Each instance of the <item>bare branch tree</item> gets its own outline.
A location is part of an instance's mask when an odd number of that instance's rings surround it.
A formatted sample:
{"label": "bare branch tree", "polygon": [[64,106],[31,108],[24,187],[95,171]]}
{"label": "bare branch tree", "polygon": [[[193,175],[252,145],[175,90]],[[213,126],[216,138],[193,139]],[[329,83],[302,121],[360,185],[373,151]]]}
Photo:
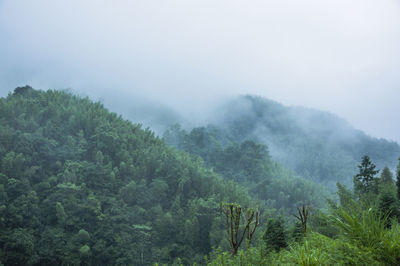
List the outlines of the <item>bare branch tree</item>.
{"label": "bare branch tree", "polygon": [[301,209],[298,207],[297,206],[298,214],[300,215],[294,215],[301,223],[302,224],[303,234],[305,235],[307,231],[307,221],[310,209],[310,205],[306,205],[308,206],[306,207],[303,205]]}
{"label": "bare branch tree", "polygon": [[[249,209],[246,214],[247,224],[246,222],[247,232],[247,241],[246,245],[247,249],[249,248],[251,244],[251,240],[256,229],[259,224],[259,211],[254,209]],[[254,217],[255,215],[255,219],[253,222]]]}
{"label": "bare branch tree", "polygon": [[231,203],[221,203],[221,208],[224,213],[226,217],[226,223],[227,235],[228,241],[232,249],[232,254],[235,256],[246,234],[247,242],[247,248],[250,246],[251,240],[256,229],[259,224],[259,211],[255,209],[248,209],[246,213],[246,220],[244,225],[244,229],[240,233],[240,226],[242,214],[242,208],[239,204]]}

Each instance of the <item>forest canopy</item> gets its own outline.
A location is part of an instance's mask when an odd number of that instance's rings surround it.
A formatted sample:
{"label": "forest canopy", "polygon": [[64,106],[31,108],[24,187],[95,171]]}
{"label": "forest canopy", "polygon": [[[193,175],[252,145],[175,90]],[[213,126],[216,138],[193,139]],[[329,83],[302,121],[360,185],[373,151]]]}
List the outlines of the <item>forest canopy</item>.
{"label": "forest canopy", "polygon": [[[236,263],[240,257],[246,266],[257,262],[263,264],[297,263],[296,251],[307,255],[316,253],[317,262],[345,262],[350,264],[365,255],[365,262],[398,263],[398,219],[399,167],[394,175],[389,168],[377,173],[370,158],[364,157],[359,168],[359,175],[347,177],[355,182],[353,191],[338,183],[338,204],[322,186],[298,176],[276,161],[265,143],[253,139],[231,138],[233,134],[216,127],[200,127],[187,131],[176,125],[165,132],[164,139],[108,110],[100,103],[62,91],[52,90],[42,91],[26,86],[17,88],[5,98],[0,98],[0,262],[6,265],[151,265],[155,263],[178,264],[205,264]],[[242,210],[237,229],[238,234],[252,234],[251,242],[235,246],[235,254],[230,254],[232,243],[227,237],[225,217],[222,206],[234,206],[235,210]],[[365,219],[371,219],[371,225],[360,225],[361,230],[370,230],[366,226],[378,226],[380,238],[372,238],[373,244],[357,242],[360,236],[368,236],[367,231],[361,231],[359,236],[347,228]],[[373,252],[377,245],[386,245],[379,254]],[[354,261],[339,257],[354,253]],[[333,223],[331,217],[340,217],[339,223]],[[225,209],[228,218],[234,216]]]}

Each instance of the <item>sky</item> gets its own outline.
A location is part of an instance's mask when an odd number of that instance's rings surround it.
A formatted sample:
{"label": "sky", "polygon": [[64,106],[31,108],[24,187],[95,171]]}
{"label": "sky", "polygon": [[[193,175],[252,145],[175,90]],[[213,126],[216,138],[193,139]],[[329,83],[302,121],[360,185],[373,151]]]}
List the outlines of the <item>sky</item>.
{"label": "sky", "polygon": [[400,142],[400,1],[396,0],[262,0],[159,0],[112,0],[0,0],[0,96],[5,96],[17,86],[28,84],[37,89],[70,89],[79,94],[91,96],[94,100],[122,97],[128,102],[158,102],[171,106],[182,112],[201,112],[222,99],[242,94],[254,94],[278,101],[286,105],[296,105],[320,109],[334,113],[346,119],[354,126],[370,135]]}

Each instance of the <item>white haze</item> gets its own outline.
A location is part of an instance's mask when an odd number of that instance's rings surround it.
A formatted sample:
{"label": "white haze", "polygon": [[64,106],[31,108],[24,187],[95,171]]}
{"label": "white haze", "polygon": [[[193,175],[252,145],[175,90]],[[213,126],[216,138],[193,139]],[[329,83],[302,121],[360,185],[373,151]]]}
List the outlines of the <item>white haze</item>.
{"label": "white haze", "polygon": [[225,97],[240,94],[254,94],[273,99],[288,105],[299,105],[327,110],[345,118],[355,126],[374,136],[400,141],[400,74],[400,2],[396,0],[312,0],[241,1],[201,0],[161,1],[83,0],[0,0],[0,95],[4,96],[15,87],[27,84],[39,89],[56,88],[71,88],[77,92],[112,103],[115,96],[133,104],[145,99],[163,103],[189,113],[204,109]]}

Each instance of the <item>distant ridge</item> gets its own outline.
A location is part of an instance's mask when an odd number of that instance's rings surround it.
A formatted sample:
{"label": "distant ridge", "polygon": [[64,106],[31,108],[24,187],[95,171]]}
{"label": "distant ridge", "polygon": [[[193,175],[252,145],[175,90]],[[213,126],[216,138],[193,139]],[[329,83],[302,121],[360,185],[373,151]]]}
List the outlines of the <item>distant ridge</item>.
{"label": "distant ridge", "polygon": [[396,165],[397,159],[400,155],[400,146],[396,142],[371,137],[359,130],[354,129],[348,122],[331,113],[302,107],[287,107],[277,102],[256,96],[244,95],[228,102],[219,109],[219,114],[213,123],[218,128],[228,134],[229,138],[234,141],[240,141],[251,139],[268,145],[271,153],[272,157],[302,176],[323,183],[335,183],[339,181],[350,185],[358,163],[363,155],[368,154],[380,170],[386,165],[392,168]]}

